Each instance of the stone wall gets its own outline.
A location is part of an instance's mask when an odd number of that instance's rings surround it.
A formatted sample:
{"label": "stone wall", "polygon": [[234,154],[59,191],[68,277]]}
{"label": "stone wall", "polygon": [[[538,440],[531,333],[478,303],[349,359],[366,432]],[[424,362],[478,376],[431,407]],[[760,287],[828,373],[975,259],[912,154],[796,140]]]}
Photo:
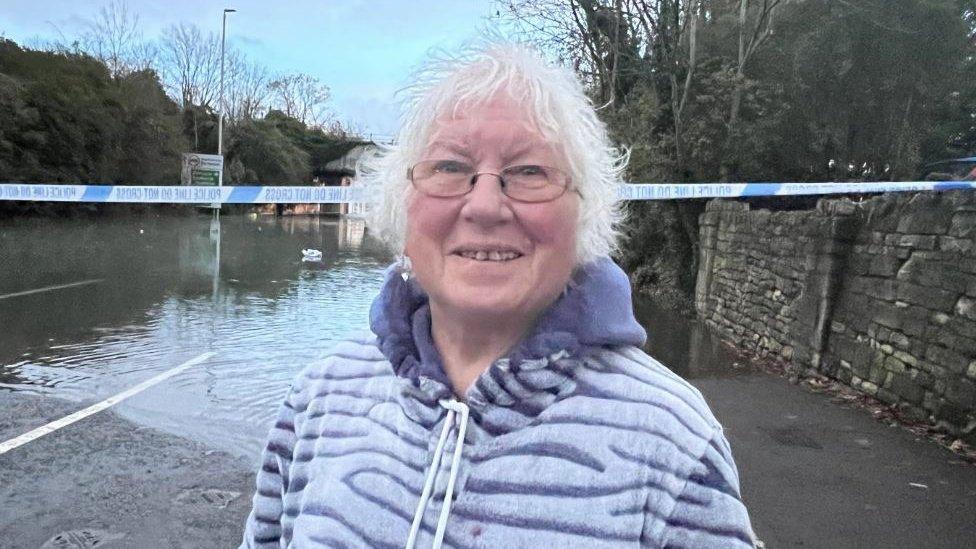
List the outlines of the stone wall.
{"label": "stone wall", "polygon": [[812,368],[902,408],[910,416],[940,422],[951,432],[976,440],[976,192],[951,191],[943,193],[891,194],[856,203],[846,199],[823,199],[814,210],[774,212],[750,209],[748,202],[711,201],[700,219],[701,251],[695,298],[698,313],[710,326],[738,347],[779,356],[801,369]]}

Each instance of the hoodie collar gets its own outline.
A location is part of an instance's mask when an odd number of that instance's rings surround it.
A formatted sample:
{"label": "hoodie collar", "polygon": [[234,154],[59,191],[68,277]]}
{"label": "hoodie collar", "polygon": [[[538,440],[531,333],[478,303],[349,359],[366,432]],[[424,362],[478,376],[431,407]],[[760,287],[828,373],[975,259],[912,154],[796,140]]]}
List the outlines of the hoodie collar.
{"label": "hoodie collar", "polygon": [[[647,334],[633,316],[630,283],[625,273],[609,258],[604,257],[580,266],[575,270],[565,291],[542,315],[531,332],[506,356],[495,362],[503,371],[516,370],[521,366],[533,369],[543,368],[548,360],[578,355],[583,347],[628,345],[643,346]],[[414,279],[405,280],[394,264],[387,269],[382,290],[371,306],[370,323],[372,331],[377,335],[380,350],[391,363],[396,374],[419,386],[425,377],[449,388],[449,383],[430,333],[430,309],[427,296]],[[493,374],[497,377],[498,372],[486,372],[485,377]]]}

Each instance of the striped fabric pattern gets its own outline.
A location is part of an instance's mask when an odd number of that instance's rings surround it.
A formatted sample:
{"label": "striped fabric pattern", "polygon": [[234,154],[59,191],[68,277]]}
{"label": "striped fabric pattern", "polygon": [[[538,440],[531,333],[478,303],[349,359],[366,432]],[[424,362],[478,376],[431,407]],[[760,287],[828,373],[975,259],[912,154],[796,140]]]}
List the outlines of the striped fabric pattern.
{"label": "striped fabric pattern", "polygon": [[[444,547],[750,547],[753,537],[747,512],[739,497],[739,481],[727,441],[698,391],[640,350],[647,333],[633,316],[629,279],[608,257],[577,267],[563,294],[538,318],[534,329],[506,356],[495,361],[463,395],[468,418],[458,460],[454,459],[461,430],[441,402],[455,399],[432,338],[429,300],[417,282],[392,268],[370,312],[371,334],[339,344],[326,358],[303,371],[289,390],[266,447],[242,547],[404,547],[416,512],[420,514],[417,548],[434,545],[438,523],[445,524]],[[443,505],[452,473],[456,475],[450,505]],[[427,476],[431,498],[420,506]]]}
{"label": "striped fabric pattern", "polygon": [[[697,390],[635,346],[584,346],[571,355],[564,351],[517,363],[500,359],[476,381],[465,397],[471,414],[444,544],[452,547],[753,547],[753,537],[748,514],[740,499],[738,475],[722,430]],[[340,343],[325,359],[305,369],[290,388],[268,441],[241,547],[404,547],[445,414],[437,399],[452,396],[445,384],[425,376],[415,380],[399,375],[380,349],[376,336],[370,335]],[[444,459],[435,479],[433,496],[423,517],[418,546],[429,548],[442,504],[450,460]],[[453,453],[456,435],[448,440],[447,455]]]}

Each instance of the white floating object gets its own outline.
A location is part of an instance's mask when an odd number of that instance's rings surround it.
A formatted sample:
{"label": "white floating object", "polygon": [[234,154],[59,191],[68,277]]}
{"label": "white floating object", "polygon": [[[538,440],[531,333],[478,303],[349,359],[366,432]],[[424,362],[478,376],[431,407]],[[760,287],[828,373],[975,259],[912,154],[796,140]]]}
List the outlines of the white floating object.
{"label": "white floating object", "polygon": [[322,253],[320,250],[312,249],[302,249],[302,261],[311,262],[318,261],[322,261]]}

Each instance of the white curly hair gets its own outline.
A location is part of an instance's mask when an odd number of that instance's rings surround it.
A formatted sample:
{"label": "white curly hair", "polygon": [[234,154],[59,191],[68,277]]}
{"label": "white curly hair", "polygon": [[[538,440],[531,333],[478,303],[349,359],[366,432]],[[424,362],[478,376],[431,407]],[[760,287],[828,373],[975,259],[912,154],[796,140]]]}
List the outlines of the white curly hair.
{"label": "white curly hair", "polygon": [[404,96],[401,126],[393,145],[379,146],[373,154],[364,155],[358,167],[359,184],[365,186],[368,203],[367,223],[371,230],[399,256],[403,254],[407,229],[406,204],[413,189],[407,177],[407,169],[422,159],[438,119],[490,101],[502,92],[526,108],[526,114],[545,139],[562,146],[573,183],[581,197],[576,235],[576,263],[580,265],[616,251],[620,234],[618,227],[624,216],[617,192],[629,154],[611,145],[604,123],[598,117],[580,82],[571,70],[545,61],[537,51],[526,45],[489,40],[470,44],[453,54],[435,53],[413,74],[413,84],[401,90]]}

